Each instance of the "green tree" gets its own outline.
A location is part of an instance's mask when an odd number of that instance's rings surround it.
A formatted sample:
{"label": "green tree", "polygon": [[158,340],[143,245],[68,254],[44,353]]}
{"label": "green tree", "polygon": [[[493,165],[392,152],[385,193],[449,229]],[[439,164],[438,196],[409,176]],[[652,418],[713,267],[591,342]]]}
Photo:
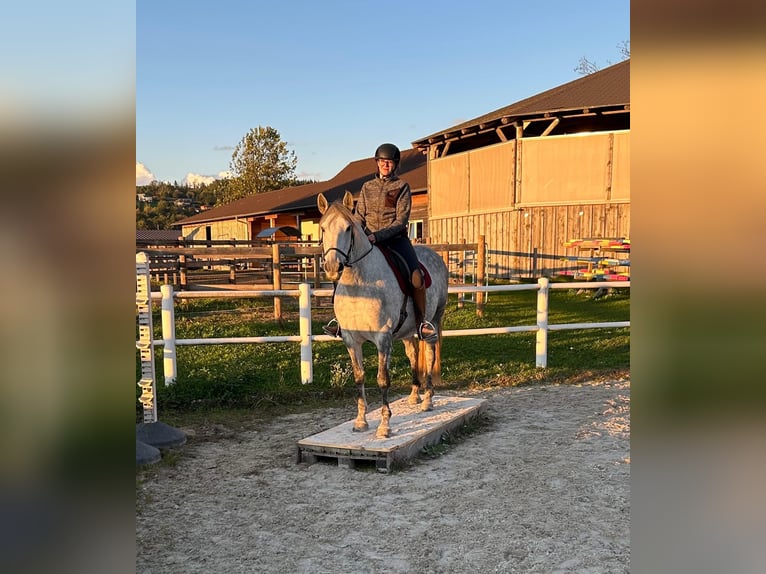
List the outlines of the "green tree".
{"label": "green tree", "polygon": [[232,155],[230,169],[234,175],[224,191],[223,202],[229,202],[249,195],[281,189],[292,184],[297,163],[297,159],[294,152],[287,149],[287,144],[281,140],[279,132],[275,128],[259,126],[250,130],[237,145]]}

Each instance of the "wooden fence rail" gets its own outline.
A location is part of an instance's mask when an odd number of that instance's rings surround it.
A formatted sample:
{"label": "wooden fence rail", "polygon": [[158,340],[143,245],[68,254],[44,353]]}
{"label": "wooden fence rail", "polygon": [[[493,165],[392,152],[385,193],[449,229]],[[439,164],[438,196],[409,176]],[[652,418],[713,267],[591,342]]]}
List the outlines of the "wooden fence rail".
{"label": "wooden fence rail", "polygon": [[[150,262],[150,275],[154,282],[173,285],[183,290],[192,290],[217,285],[233,286],[262,284],[280,290],[283,283],[296,284],[307,281],[317,288],[322,287],[321,248],[317,243],[274,243],[265,247],[262,243],[257,246],[233,245],[234,241],[225,244],[219,241],[218,245],[210,247],[162,246],[137,245],[137,251],[146,253]],[[465,276],[470,276],[471,282],[484,281],[486,249],[482,236],[479,243],[443,244],[428,244],[430,248],[442,254],[455,282],[464,282]]]}

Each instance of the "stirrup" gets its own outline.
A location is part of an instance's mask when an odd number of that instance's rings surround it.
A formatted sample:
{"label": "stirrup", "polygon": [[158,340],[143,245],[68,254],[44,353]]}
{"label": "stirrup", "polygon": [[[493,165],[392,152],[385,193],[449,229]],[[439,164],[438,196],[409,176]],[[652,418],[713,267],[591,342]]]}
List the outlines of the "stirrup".
{"label": "stirrup", "polygon": [[338,338],[341,332],[341,328],[336,318],[333,318],[328,324],[323,326],[323,330],[326,335]]}
{"label": "stirrup", "polygon": [[423,320],[425,321],[421,322],[417,330],[418,338],[428,343],[435,343],[438,339],[438,334],[433,324],[428,321]]}

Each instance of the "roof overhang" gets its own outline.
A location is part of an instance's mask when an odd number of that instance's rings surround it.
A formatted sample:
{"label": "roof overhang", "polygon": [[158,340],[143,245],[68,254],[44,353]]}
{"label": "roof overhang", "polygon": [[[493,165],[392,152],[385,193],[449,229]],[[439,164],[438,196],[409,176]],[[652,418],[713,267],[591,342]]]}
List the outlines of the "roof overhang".
{"label": "roof overhang", "polygon": [[413,147],[425,153],[433,146],[438,146],[492,132],[496,132],[499,142],[517,138],[516,128],[526,129],[530,124],[540,122],[557,122],[579,118],[614,115],[626,113],[630,114],[630,103],[612,105],[571,108],[530,113],[521,115],[504,115],[472,124],[464,124],[437,134],[413,142]]}

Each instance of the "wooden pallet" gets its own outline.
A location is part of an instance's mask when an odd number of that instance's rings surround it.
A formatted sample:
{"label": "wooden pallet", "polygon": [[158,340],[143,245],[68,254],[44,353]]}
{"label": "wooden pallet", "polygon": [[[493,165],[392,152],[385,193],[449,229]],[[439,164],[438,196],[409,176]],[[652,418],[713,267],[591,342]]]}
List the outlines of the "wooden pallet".
{"label": "wooden pallet", "polygon": [[405,398],[392,402],[391,435],[388,439],[376,439],[375,434],[380,421],[380,407],[374,408],[368,415],[369,430],[364,432],[354,432],[352,420],[298,441],[296,461],[310,464],[320,461],[336,462],[340,466],[355,467],[359,465],[374,466],[379,472],[389,472],[394,465],[400,464],[417,456],[424,447],[438,443],[443,435],[460,427],[483,411],[486,406],[486,399],[441,396],[437,395],[433,398],[434,409],[428,412],[420,412],[419,405],[410,406]]}

